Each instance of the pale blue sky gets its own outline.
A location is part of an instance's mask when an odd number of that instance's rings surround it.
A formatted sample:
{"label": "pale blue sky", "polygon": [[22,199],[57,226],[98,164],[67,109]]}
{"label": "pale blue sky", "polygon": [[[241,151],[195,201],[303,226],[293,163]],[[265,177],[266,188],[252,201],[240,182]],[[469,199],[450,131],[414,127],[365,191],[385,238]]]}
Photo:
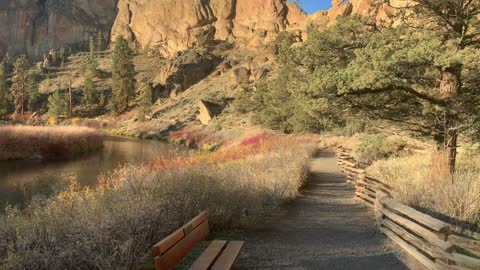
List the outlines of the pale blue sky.
{"label": "pale blue sky", "polygon": [[313,13],[319,10],[325,10],[330,8],[331,6],[331,0],[300,0],[301,5],[304,10],[309,14]]}

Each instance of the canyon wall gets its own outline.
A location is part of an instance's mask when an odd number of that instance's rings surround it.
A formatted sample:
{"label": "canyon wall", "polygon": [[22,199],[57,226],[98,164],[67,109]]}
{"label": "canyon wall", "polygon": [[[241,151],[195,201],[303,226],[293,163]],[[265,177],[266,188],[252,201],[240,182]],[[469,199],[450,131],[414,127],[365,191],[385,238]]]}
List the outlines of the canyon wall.
{"label": "canyon wall", "polygon": [[[86,48],[89,38],[96,35],[99,30],[103,33],[106,42],[113,40],[121,34],[139,48],[149,47],[166,56],[172,56],[179,51],[201,45],[212,40],[225,40],[234,41],[241,46],[254,47],[264,45],[275,39],[281,31],[289,30],[302,32],[310,23],[322,29],[334,24],[338,16],[348,16],[354,14],[369,16],[378,20],[388,20],[395,12],[380,0],[352,0],[348,1],[332,0],[333,7],[328,11],[320,11],[315,14],[307,15],[295,5],[286,0],[0,0],[0,56],[7,52],[11,54],[26,53],[33,57],[40,57],[49,49],[65,47]],[[402,3],[409,0],[393,0]],[[377,7],[371,3],[380,3]]]}
{"label": "canyon wall", "polygon": [[106,42],[108,42],[109,34],[117,12],[116,9],[117,0],[0,0],[0,56],[8,52],[13,55],[18,54],[27,54],[32,57],[41,57],[43,53],[52,48],[71,47],[85,47],[91,35],[97,35],[98,31],[102,32]]}

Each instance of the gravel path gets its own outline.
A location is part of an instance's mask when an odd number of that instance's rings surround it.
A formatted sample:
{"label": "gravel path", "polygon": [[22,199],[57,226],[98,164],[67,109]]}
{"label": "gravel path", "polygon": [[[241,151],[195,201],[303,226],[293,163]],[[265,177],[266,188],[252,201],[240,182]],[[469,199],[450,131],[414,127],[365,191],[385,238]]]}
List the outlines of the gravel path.
{"label": "gravel path", "polygon": [[246,244],[244,251],[237,263],[237,269],[368,269],[376,270],[381,269],[395,270],[400,269],[423,269],[412,259],[401,259],[390,243],[377,229],[374,220],[374,213],[368,208],[357,203],[354,198],[354,190],[346,184],[344,176],[340,172],[336,164],[334,152],[320,152],[311,162],[312,175],[309,183],[303,192],[303,196],[288,205],[279,213],[266,219],[264,229],[249,233],[245,236]]}

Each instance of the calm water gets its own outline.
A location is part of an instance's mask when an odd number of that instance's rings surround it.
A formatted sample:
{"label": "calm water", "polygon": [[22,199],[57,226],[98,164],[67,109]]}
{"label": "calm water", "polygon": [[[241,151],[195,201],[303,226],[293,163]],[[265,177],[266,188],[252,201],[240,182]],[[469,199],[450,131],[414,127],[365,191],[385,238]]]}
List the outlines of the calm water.
{"label": "calm water", "polygon": [[17,205],[23,205],[35,196],[50,196],[63,189],[68,186],[68,180],[70,176],[76,176],[81,185],[94,187],[97,183],[97,177],[102,174],[115,169],[125,164],[138,164],[158,159],[164,157],[170,157],[187,154],[188,150],[168,144],[151,141],[109,137],[105,139],[104,148],[100,151],[76,160],[59,162],[43,161],[12,161],[0,162],[0,213],[6,204]]}

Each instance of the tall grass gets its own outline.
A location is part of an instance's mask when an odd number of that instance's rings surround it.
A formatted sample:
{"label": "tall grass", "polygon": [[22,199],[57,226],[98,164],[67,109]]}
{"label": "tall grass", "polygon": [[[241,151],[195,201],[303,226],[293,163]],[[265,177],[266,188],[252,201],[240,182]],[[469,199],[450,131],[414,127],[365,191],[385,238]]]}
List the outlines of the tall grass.
{"label": "tall grass", "polygon": [[93,129],[82,127],[64,126],[66,127],[44,127],[22,126],[7,126],[5,127],[0,127],[0,160],[33,159],[58,159],[71,158],[83,154],[88,153],[101,148],[103,144],[102,137]]}
{"label": "tall grass", "polygon": [[201,154],[182,159],[163,160],[139,166],[128,166],[101,178],[97,190],[81,189],[73,178],[70,189],[47,201],[39,201],[30,205],[23,212],[9,207],[6,215],[0,218],[0,269],[136,269],[147,260],[153,260],[149,257],[151,246],[203,210],[209,210],[211,228],[220,230],[236,227],[248,227],[260,223],[264,212],[287,200],[295,198],[308,176],[308,159],[314,149],[313,145],[280,139],[273,139],[255,144],[255,149],[250,145],[240,146],[215,153]]}
{"label": "tall grass", "polygon": [[457,165],[457,171],[453,180],[448,173],[441,173],[449,168],[432,168],[432,159],[437,159],[436,154],[418,154],[412,156],[397,158],[375,162],[372,167],[368,168],[368,173],[380,179],[394,188],[394,192],[393,196],[397,199],[406,204],[429,212],[434,215],[448,219],[449,222],[474,230],[480,225],[480,159],[478,155],[474,156],[460,155]]}

